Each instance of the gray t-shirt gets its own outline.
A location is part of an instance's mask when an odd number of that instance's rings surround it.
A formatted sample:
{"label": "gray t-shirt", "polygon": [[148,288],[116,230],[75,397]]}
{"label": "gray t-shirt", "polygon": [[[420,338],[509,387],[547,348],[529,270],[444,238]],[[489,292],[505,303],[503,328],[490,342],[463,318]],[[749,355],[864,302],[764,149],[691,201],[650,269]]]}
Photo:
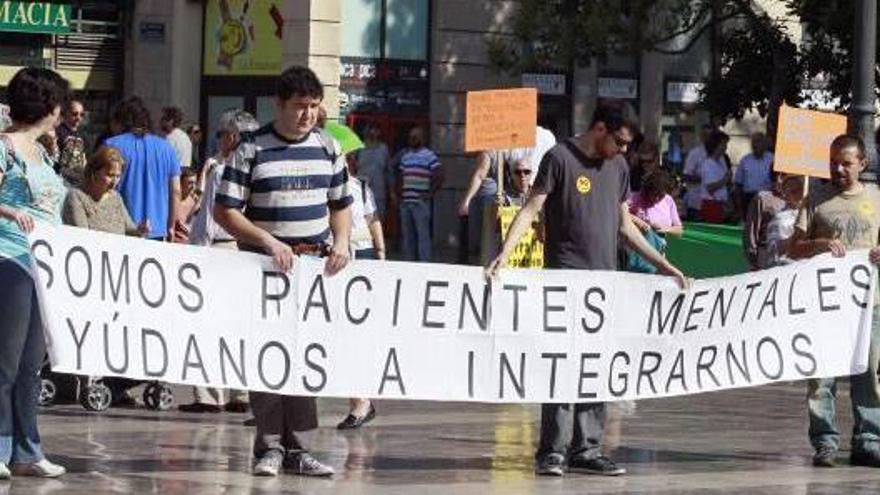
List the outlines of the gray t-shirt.
{"label": "gray t-shirt", "polygon": [[604,270],[616,270],[618,262],[618,241],[621,206],[627,199],[629,192],[629,169],[621,154],[606,160],[588,158],[576,145],[573,139],[556,144],[543,158],[534,186],[536,194],[544,191],[547,195],[544,218],[546,232],[545,255],[545,267]]}

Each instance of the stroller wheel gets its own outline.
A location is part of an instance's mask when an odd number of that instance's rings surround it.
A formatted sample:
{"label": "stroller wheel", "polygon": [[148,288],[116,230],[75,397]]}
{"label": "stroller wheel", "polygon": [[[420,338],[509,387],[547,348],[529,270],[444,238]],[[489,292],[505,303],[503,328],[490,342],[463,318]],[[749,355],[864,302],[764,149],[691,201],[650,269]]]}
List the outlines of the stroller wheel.
{"label": "stroller wheel", "polygon": [[161,411],[165,411],[169,410],[173,407],[174,399],[172,389],[164,383],[154,382],[146,386],[143,395],[143,399],[144,403],[149,409]]}
{"label": "stroller wheel", "polygon": [[41,378],[41,387],[39,397],[39,405],[44,407],[51,406],[56,398],[57,390],[55,383],[51,380],[45,378]]}
{"label": "stroller wheel", "polygon": [[113,395],[109,387],[105,384],[101,382],[95,382],[84,387],[84,393],[82,393],[80,398],[82,406],[87,410],[99,412],[107,410],[110,406],[112,402]]}

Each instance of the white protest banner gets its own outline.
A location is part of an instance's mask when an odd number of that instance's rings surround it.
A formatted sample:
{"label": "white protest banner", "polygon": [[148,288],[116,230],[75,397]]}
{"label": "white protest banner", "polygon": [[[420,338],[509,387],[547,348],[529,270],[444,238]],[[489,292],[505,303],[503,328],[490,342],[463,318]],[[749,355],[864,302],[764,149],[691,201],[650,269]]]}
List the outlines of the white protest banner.
{"label": "white protest banner", "polygon": [[678,395],[792,380],[863,373],[867,366],[876,271],[862,250],[837,259],[826,256],[780,268],[720,279],[700,280],[685,294],[668,278],[624,273],[563,270],[513,270],[502,273],[489,290],[479,267],[358,260],[334,277],[323,277],[323,260],[299,257],[291,275],[273,272],[270,259],[254,254],[151,242],[72,228],[40,226],[31,238],[47,321],[51,360],[56,371],[305,395],[494,402],[563,402],[623,400]]}

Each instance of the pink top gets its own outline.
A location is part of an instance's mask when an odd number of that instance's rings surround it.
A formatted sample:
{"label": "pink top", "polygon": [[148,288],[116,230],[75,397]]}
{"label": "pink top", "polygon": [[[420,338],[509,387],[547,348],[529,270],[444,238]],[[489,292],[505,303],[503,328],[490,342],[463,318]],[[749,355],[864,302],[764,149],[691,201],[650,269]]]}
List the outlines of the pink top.
{"label": "pink top", "polygon": [[675,201],[668,193],[662,199],[652,206],[650,205],[641,193],[634,193],[629,196],[628,203],[630,212],[656,229],[664,229],[675,226],[680,226],[681,222]]}

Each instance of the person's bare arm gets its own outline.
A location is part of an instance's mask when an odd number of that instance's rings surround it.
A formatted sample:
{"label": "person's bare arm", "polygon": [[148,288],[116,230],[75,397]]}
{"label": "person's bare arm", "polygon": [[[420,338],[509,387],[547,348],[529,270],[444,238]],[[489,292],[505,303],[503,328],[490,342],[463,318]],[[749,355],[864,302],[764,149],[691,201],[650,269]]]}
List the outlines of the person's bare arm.
{"label": "person's bare arm", "polygon": [[386,259],[384,234],[382,225],[378,218],[374,215],[370,215],[366,218],[374,249],[375,249],[378,259],[382,260]]}
{"label": "person's bare arm", "polygon": [[181,189],[179,176],[176,176],[169,179],[169,210],[167,230],[169,238],[173,237],[175,227],[178,221],[182,220]]}
{"label": "person's bare arm", "polygon": [[470,204],[483,182],[489,174],[491,167],[491,162],[488,153],[482,151],[477,158],[477,163],[472,175],[466,192],[459,206],[458,212],[459,216],[468,216],[468,212]]}
{"label": "person's bare arm", "polygon": [[682,225],[675,225],[661,229],[657,229],[657,232],[661,233],[668,236],[673,236],[680,237],[683,235],[684,229]]}
{"label": "person's bare arm", "polygon": [[787,251],[788,256],[793,259],[803,259],[812,257],[829,251],[834,257],[843,257],[846,253],[846,249],[842,242],[838,239],[821,238],[815,239],[809,239],[806,232],[800,229],[796,228],[792,237],[790,238]]}
{"label": "person's bare arm", "polygon": [[329,222],[331,231],[333,236],[333,244],[325,264],[325,273],[329,276],[334,275],[344,268],[350,260],[351,207],[346,207],[341,209],[331,209]]}
{"label": "person's bare arm", "polygon": [[505,266],[508,258],[522,237],[532,225],[539,213],[542,209],[547,197],[547,193],[534,191],[529,197],[526,203],[517,214],[512,223],[508,232],[508,236],[504,241],[501,250],[495,259],[490,262],[486,269],[487,276],[493,277],[497,274],[499,270]]}

